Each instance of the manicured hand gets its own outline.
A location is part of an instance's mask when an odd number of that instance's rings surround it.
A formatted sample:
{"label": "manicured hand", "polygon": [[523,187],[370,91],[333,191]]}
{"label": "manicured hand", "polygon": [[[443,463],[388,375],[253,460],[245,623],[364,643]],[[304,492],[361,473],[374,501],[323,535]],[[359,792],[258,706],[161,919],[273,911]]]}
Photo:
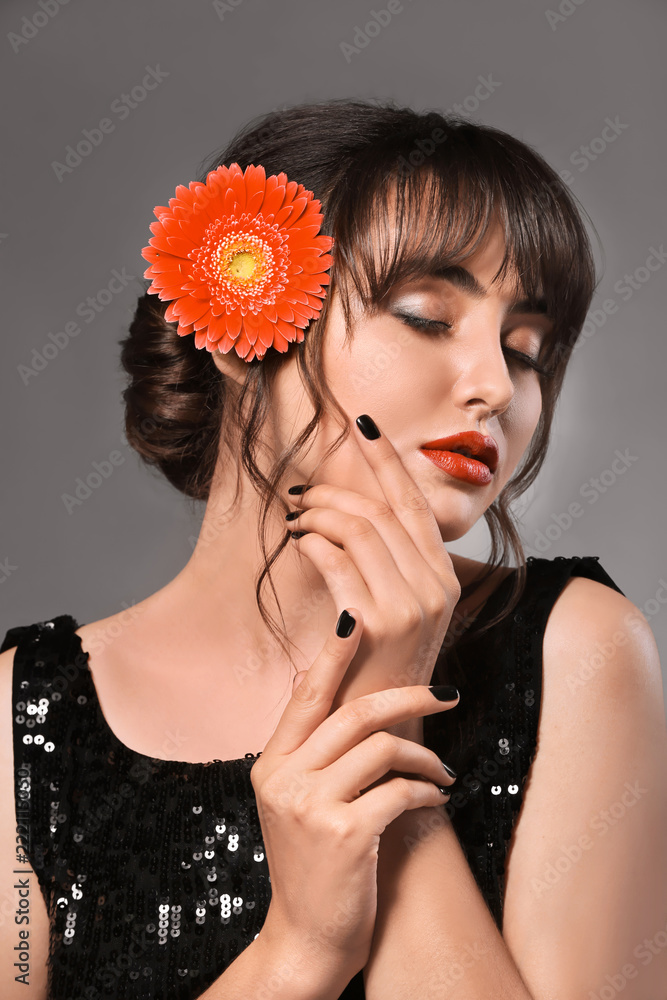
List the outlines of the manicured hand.
{"label": "manicured hand", "polygon": [[[364,627],[358,651],[342,681],[332,707],[368,693],[402,685],[428,684],[461,589],[433,512],[419,486],[409,474],[389,439],[383,434],[369,441],[357,423],[353,429],[360,454],[374,472],[382,495],[380,499],[325,483],[316,484],[299,495],[289,496],[301,513],[288,527],[306,534],[291,542],[319,571],[338,606],[355,606],[363,612]],[[360,422],[368,426],[368,417]]]}

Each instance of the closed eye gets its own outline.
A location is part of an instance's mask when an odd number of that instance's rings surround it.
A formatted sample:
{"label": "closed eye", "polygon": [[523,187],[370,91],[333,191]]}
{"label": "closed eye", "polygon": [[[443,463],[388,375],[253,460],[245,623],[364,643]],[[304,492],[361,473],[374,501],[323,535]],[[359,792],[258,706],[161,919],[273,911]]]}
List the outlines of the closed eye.
{"label": "closed eye", "polygon": [[537,359],[511,348],[504,346],[503,350],[505,354],[508,354],[520,364],[535,371],[544,377],[550,378],[555,376],[555,371],[544,367],[537,360]]}
{"label": "closed eye", "polygon": [[[436,333],[451,330],[453,325],[443,320],[433,320],[407,313],[399,312],[394,312],[393,315],[414,329]],[[533,357],[510,347],[504,346],[503,351],[511,359],[526,369],[532,369],[542,376],[549,378],[555,376],[555,371],[544,367]]]}
{"label": "closed eye", "polygon": [[415,329],[429,330],[434,332],[452,329],[452,324],[439,320],[433,320],[407,313],[399,312],[394,312],[393,315]]}

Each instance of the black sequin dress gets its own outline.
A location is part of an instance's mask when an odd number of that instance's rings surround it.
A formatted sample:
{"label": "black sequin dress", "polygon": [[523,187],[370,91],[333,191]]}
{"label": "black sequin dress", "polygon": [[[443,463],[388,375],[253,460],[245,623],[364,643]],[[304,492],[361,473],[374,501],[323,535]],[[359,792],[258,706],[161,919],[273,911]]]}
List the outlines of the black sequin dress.
{"label": "black sequin dress", "polygon": [[[272,892],[250,775],[256,753],[238,760],[191,763],[147,757],[120,744],[103,716],[74,618],[61,614],[51,620],[9,629],[1,649],[15,647],[13,689],[15,789],[19,840],[15,870],[29,862],[36,875],[50,918],[49,997],[59,1000],[190,1000],[201,995],[261,930]],[[529,558],[527,584],[514,613],[477,640],[472,628],[462,635],[456,650],[471,684],[459,683],[461,699],[455,710],[424,717],[425,743],[458,772],[447,808],[478,885],[500,930],[502,925],[505,856],[522,800],[522,791],[535,750],[541,694],[543,635],[550,610],[570,575],[588,576],[622,593],[594,557]],[[476,620],[476,627],[497,612],[513,578],[511,573],[490,596]],[[341,994],[347,1000],[365,996],[360,972]]]}

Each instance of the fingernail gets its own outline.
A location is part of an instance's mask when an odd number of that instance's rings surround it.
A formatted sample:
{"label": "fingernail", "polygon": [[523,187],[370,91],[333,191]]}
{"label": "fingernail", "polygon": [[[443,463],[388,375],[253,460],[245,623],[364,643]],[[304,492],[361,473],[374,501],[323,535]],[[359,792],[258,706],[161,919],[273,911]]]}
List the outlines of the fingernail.
{"label": "fingernail", "polygon": [[428,688],[434,696],[439,700],[444,701],[456,700],[459,696],[459,691],[455,686],[449,685],[433,685]]}
{"label": "fingernail", "polygon": [[441,786],[437,786],[440,792],[444,795],[449,795],[450,793],[449,789],[446,788]]}
{"label": "fingernail", "polygon": [[308,485],[301,484],[290,487],[287,492],[292,495],[299,495],[305,492],[311,488],[315,484]]}
{"label": "fingernail", "polygon": [[451,777],[455,780],[457,776],[456,772],[451,769],[445,762],[441,760],[443,767],[449,775]]}
{"label": "fingernail", "polygon": [[302,531],[292,531],[294,532],[290,532],[290,534],[293,539],[297,539],[300,538],[308,532]]}
{"label": "fingernail", "polygon": [[367,439],[372,440],[380,437],[380,432],[371,417],[365,414],[363,414],[356,418],[356,423],[360,430]]}
{"label": "fingernail", "polygon": [[337,636],[345,638],[350,636],[356,624],[356,619],[345,610],[343,610],[338,618],[335,629]]}
{"label": "fingernail", "polygon": [[300,515],[301,511],[297,510],[289,512],[285,516],[285,520],[290,521],[295,519]]}

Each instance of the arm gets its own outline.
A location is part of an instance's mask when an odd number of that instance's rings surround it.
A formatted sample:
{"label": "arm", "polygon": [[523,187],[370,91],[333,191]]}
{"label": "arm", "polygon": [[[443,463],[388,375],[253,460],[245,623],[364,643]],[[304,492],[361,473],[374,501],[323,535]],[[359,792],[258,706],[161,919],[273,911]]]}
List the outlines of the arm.
{"label": "arm", "polygon": [[378,872],[378,915],[371,953],[364,973],[367,1000],[405,1000],[418,996],[423,1000],[488,1000],[532,1000],[472,874],[451,822],[441,806],[402,814],[386,829],[381,838]]}
{"label": "arm", "polygon": [[[381,838],[378,879],[382,878],[376,935],[365,972],[368,1000],[402,1000],[414,995],[461,1000],[577,1000],[623,983],[623,1000],[662,999],[667,981],[667,948],[661,946],[667,926],[667,746],[660,665],[652,632],[636,607],[622,595],[594,581],[578,577],[569,581],[552,609],[544,639],[544,689],[536,755],[508,854],[502,938],[482,899],[443,809],[422,810],[425,817],[440,813],[444,822],[425,837],[416,815],[399,816]],[[568,868],[560,877],[550,879],[547,873]]]}
{"label": "arm", "polygon": [[292,946],[274,939],[263,928],[258,935],[236,958],[219,978],[200,996],[200,1000],[338,1000],[349,980],[348,976],[341,979],[340,970],[325,966],[323,958],[319,963],[316,955],[307,951],[299,941]]}

